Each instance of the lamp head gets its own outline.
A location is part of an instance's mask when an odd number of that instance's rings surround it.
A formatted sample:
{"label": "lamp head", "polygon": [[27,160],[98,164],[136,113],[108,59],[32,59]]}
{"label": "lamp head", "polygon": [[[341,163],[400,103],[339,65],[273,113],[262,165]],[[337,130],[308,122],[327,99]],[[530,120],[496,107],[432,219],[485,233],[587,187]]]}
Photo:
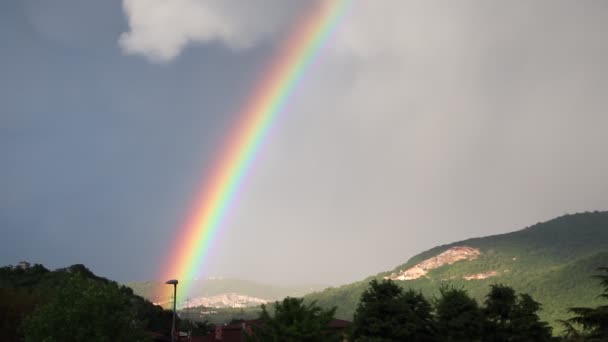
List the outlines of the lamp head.
{"label": "lamp head", "polygon": [[176,279],[173,279],[166,281],[165,284],[173,285],[177,285],[178,284],[178,280]]}

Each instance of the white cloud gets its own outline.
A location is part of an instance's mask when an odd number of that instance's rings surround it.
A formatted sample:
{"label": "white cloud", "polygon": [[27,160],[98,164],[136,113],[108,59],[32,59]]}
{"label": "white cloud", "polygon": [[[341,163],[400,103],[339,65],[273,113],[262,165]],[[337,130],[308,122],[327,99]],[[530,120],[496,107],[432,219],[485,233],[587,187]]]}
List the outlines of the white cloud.
{"label": "white cloud", "polygon": [[219,42],[233,49],[247,48],[262,40],[273,36],[282,31],[301,7],[302,3],[292,2],[288,4],[281,0],[243,1],[238,0],[123,0],[123,8],[129,23],[130,31],[122,34],[119,42],[124,51],[129,54],[141,54],[152,60],[164,62],[174,59],[190,44],[197,43]]}

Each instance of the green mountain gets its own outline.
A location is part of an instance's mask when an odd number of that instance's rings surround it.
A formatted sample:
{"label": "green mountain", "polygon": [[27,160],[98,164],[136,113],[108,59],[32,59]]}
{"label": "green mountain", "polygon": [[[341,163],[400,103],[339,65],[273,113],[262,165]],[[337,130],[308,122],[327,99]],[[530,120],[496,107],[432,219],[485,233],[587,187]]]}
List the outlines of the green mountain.
{"label": "green mountain", "polygon": [[473,297],[482,303],[491,283],[500,283],[513,287],[516,291],[530,294],[535,299],[543,304],[542,318],[561,331],[556,320],[571,317],[566,308],[577,306],[596,306],[602,303],[597,296],[601,291],[598,281],[592,278],[599,266],[608,266],[608,212],[588,212],[579,214],[567,215],[514,232],[505,234],[465,240],[433,248],[415,256],[392,271],[384,272],[355,283],[314,293],[306,296],[306,300],[315,300],[324,307],[338,306],[337,316],[344,319],[351,319],[362,292],[371,279],[392,278],[402,287],[415,289],[430,297],[436,296],[441,285],[446,283],[467,289]]}

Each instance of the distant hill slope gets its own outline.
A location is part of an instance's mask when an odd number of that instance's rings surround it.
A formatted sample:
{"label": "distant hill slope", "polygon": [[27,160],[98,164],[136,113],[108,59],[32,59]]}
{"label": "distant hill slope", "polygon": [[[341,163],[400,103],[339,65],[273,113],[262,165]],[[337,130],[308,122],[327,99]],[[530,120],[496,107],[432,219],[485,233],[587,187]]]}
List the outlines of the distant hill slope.
{"label": "distant hill slope", "polygon": [[340,318],[351,319],[361,294],[371,279],[392,278],[403,287],[417,289],[431,297],[437,295],[441,283],[448,283],[467,289],[470,294],[482,302],[490,284],[499,283],[511,286],[518,291],[528,293],[543,304],[542,318],[557,327],[556,319],[568,318],[567,308],[574,306],[593,306],[601,304],[597,296],[601,292],[597,280],[591,278],[598,266],[608,266],[608,211],[567,215],[514,232],[506,234],[470,239],[436,247],[415,256],[392,271],[384,272],[356,283],[329,289],[306,296],[306,300],[317,300],[323,307],[338,306],[337,314]]}
{"label": "distant hill slope", "polygon": [[[251,298],[251,306],[259,306],[256,299],[262,299],[268,301],[280,300],[288,296],[295,297],[301,297],[312,292],[321,290],[327,287],[323,285],[281,286],[262,284],[256,282],[245,280],[229,278],[210,278],[206,279],[198,280],[193,284],[188,298],[193,306],[197,306],[205,299],[211,300],[212,298],[220,296],[234,297],[237,295]],[[167,286],[161,283],[147,281],[149,282],[130,282],[125,285],[132,288],[135,293],[154,302],[163,302],[169,300],[168,298],[156,298],[154,294],[157,287],[162,287]],[[235,305],[226,304],[225,307],[240,307],[243,305],[235,302]],[[181,307],[188,306],[188,303],[177,303]]]}

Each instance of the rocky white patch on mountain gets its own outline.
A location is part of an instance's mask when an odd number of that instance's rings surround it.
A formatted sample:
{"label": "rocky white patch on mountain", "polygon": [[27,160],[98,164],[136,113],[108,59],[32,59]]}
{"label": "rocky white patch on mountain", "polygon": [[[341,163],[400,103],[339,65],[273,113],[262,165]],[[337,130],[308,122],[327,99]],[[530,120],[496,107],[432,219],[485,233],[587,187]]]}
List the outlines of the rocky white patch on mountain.
{"label": "rocky white patch on mountain", "polygon": [[487,272],[486,272],[475,274],[464,276],[463,277],[464,280],[480,280],[496,276],[498,275],[498,272],[494,271],[489,271]]}
{"label": "rocky white patch on mountain", "polygon": [[385,277],[385,279],[398,280],[410,280],[417,279],[427,274],[431,270],[445,265],[449,265],[461,260],[475,260],[481,253],[479,249],[465,246],[455,246],[457,247],[452,247],[436,256],[425,260],[408,269],[400,271],[401,272],[391,274],[390,276]]}

